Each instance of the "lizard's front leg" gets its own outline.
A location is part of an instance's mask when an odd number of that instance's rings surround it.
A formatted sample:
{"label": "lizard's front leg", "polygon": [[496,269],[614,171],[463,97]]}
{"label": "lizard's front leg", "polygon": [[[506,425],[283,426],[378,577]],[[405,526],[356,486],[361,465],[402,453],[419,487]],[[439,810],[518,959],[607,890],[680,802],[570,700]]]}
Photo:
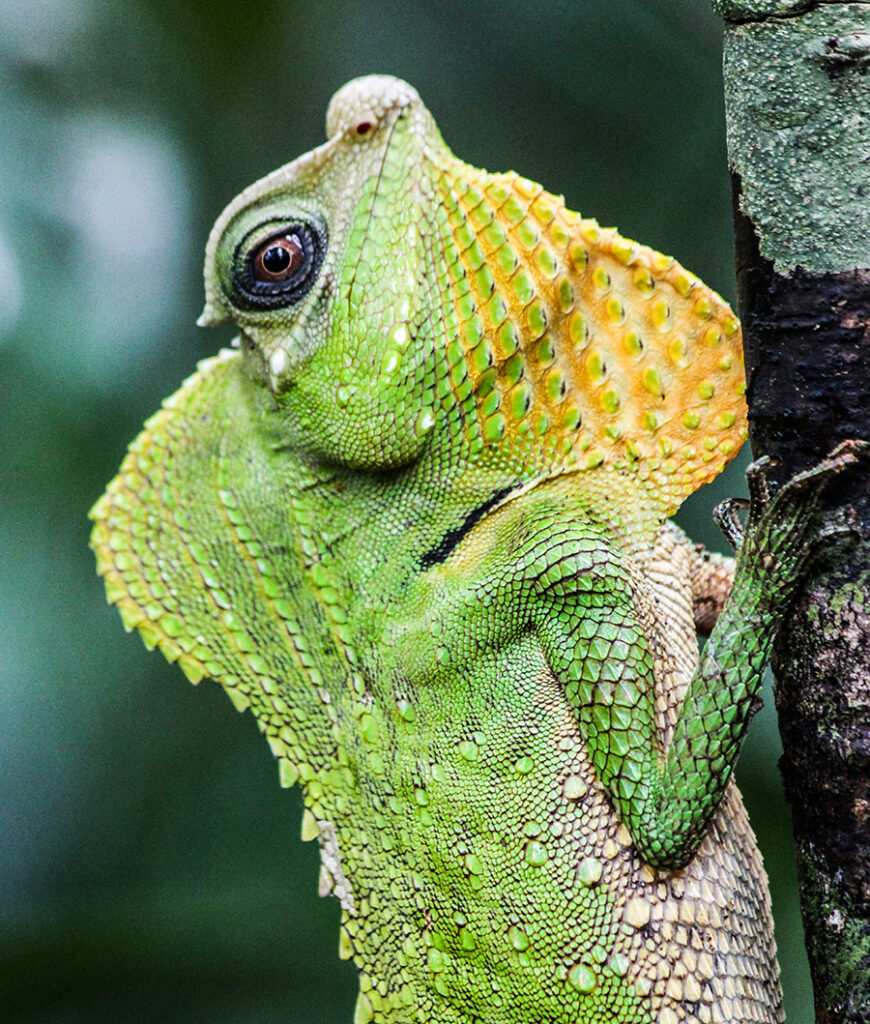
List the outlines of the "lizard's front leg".
{"label": "lizard's front leg", "polygon": [[473,679],[472,665],[493,649],[504,650],[524,637],[533,637],[562,687],[577,720],[595,770],[636,841],[645,833],[663,756],[663,746],[656,720],[654,647],[661,647],[656,616],[637,567],[612,544],[611,533],[586,507],[566,505],[564,493],[550,495],[547,488],[537,488],[492,512],[469,534],[445,562],[420,576],[408,594],[404,614],[384,646],[392,649],[403,670],[432,688],[447,684],[455,677]]}
{"label": "lizard's front leg", "polygon": [[667,625],[657,618],[641,575],[589,515],[533,493],[503,506],[476,529],[439,570],[437,579],[426,574],[416,628],[406,634],[406,650],[423,670],[428,656],[433,674],[471,662],[484,648],[504,645],[529,632],[537,638],[576,715],[594,768],[642,857],[657,868],[677,868],[692,858],[728,783],[748,722],[757,704],[763,671],[775,632],[812,551],[818,531],[813,512],[827,479],[852,457],[841,455],[787,484],[770,503],[756,471],[751,480],[753,499],[733,590],[714,629],[682,704],[671,742],[666,744],[656,721],[655,678],[664,668],[659,652],[667,645]]}

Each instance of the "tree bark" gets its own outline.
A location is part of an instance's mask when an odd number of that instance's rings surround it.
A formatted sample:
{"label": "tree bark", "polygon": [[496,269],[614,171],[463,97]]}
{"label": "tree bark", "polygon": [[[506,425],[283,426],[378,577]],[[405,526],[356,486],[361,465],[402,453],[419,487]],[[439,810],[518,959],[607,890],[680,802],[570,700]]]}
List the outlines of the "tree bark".
{"label": "tree bark", "polygon": [[[775,456],[779,481],[816,463],[843,439],[870,437],[870,4],[817,0],[712,0],[714,9],[725,18],[724,70],[729,157],[734,183],[738,292],[745,334],[751,443],[754,453]],[[814,990],[817,1023],[862,1024],[870,1020],[870,538],[870,482],[865,464],[843,475],[830,489],[830,519],[842,508],[852,509],[853,537],[841,536],[824,549],[791,612],[774,650],[775,691],[784,751],[781,767],[792,812],[806,939]]]}

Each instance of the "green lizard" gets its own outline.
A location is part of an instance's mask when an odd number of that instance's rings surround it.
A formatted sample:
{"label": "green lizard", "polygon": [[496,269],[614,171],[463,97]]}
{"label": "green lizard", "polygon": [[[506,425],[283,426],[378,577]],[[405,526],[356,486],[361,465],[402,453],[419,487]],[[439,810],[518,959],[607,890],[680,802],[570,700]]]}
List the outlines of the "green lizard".
{"label": "green lizard", "polygon": [[[99,568],[125,622],[197,681],[206,675],[221,684],[239,709],[251,708],[280,763],[280,779],[304,792],[303,838],[321,842],[321,892],[334,892],[343,909],[339,952],[360,969],[357,1021],[659,1023],[782,1021],[769,903],[761,861],[731,774],[773,634],[818,533],[811,513],[823,482],[848,456],[791,482],[770,502],[758,467],[749,478],[752,502],[730,601],[732,562],[700,554],[666,518],[735,454],[746,432],[739,324],[723,301],[673,261],[565,209],[563,201],[515,174],[490,175],[454,158],[414,89],[394,78],[374,76],[345,85],[329,106],[326,143],[248,188],[222,213],[207,244],[203,324],[238,324],[237,350],[208,359],[148,423],[92,515]],[[694,620],[708,627],[719,616],[699,663]],[[725,524],[741,540],[734,513]]]}

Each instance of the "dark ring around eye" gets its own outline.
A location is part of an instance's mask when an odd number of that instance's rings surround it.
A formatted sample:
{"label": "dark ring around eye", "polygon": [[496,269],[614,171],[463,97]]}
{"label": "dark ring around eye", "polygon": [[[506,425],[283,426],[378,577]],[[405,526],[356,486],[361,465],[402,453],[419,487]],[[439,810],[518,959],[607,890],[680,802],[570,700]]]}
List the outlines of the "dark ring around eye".
{"label": "dark ring around eye", "polygon": [[233,303],[240,308],[253,310],[282,308],[294,305],[303,299],[315,282],[327,248],[327,234],[325,226],[318,220],[304,221],[297,220],[285,222],[267,221],[250,230],[237,246],[234,254],[232,271]]}

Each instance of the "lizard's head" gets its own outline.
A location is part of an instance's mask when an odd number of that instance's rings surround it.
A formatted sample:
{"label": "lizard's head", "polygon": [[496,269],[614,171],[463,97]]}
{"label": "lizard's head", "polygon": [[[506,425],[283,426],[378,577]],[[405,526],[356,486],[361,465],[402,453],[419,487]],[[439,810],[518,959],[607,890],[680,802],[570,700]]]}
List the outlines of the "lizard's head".
{"label": "lizard's head", "polygon": [[213,229],[207,246],[205,269],[206,305],[199,323],[207,325],[235,322],[241,330],[240,342],[253,375],[275,394],[291,440],[345,464],[370,467],[400,464],[414,457],[434,422],[433,324],[437,321],[427,264],[427,247],[439,245],[432,233],[432,193],[423,171],[447,152],[432,118],[411,85],[389,76],[371,76],[351,81],[334,96],[326,117],[328,142],[248,187],[226,208]]}
{"label": "lizard's head", "polygon": [[[327,117],[328,142],[245,190],[219,218],[207,246],[205,323],[236,322],[250,373],[274,394],[281,439],[333,461],[364,469],[400,466],[414,460],[430,442],[435,459],[455,465],[488,460],[508,480],[602,468],[639,482],[661,515],[672,513],[686,495],[715,475],[738,449],[746,428],[739,324],[725,302],[674,261],[565,208],[564,200],[515,173],[489,174],[452,156],[414,88],[394,78],[374,76],[349,82],[333,99]],[[615,485],[613,474],[596,476],[607,492]],[[458,447],[443,459],[441,444]]]}

